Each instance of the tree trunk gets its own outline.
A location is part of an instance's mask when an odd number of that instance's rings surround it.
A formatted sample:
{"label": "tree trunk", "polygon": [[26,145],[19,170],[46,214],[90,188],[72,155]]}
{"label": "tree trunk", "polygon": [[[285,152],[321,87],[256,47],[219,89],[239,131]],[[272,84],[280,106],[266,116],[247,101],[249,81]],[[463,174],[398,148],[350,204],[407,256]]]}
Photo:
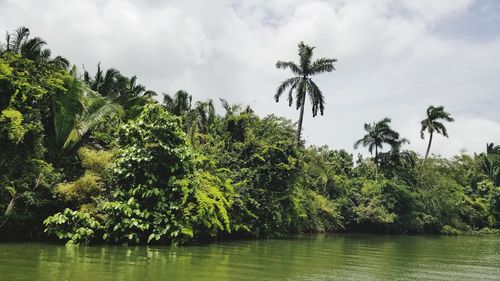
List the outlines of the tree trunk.
{"label": "tree trunk", "polygon": [[375,179],[378,180],[378,147],[379,146],[375,145],[375,156],[374,160],[375,164]]}
{"label": "tree trunk", "polygon": [[424,163],[427,159],[430,151],[433,135],[433,134],[431,131],[428,144],[424,160]]}
{"label": "tree trunk", "polygon": [[300,113],[298,122],[298,126],[296,134],[296,146],[298,149],[300,142],[302,127],[303,119],[305,103],[305,94],[301,102],[302,102],[301,105]]}

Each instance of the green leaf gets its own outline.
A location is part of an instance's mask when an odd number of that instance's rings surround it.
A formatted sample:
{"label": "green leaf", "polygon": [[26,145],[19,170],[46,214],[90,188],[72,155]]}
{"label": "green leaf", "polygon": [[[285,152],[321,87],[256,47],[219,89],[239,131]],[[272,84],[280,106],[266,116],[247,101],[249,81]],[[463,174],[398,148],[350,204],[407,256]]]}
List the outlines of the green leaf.
{"label": "green leaf", "polygon": [[5,188],[8,190],[12,197],[15,197],[17,193],[15,189],[11,186],[6,186]]}

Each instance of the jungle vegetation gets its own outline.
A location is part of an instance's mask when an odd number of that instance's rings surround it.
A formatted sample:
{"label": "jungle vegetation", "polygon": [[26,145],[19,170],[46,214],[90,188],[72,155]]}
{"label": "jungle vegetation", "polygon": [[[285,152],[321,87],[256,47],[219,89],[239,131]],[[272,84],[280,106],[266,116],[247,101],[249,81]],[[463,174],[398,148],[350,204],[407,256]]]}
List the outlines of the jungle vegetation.
{"label": "jungle vegetation", "polygon": [[126,77],[114,68],[104,70],[99,63],[96,73],[80,72],[61,56],[53,57],[42,39],[31,36],[27,28],[22,27],[8,35],[0,48],[0,239],[57,239],[74,244],[99,243],[183,243],[239,237],[279,237],[295,233],[354,231],[392,233],[438,233],[453,234],[497,231],[500,226],[500,146],[488,142],[483,153],[445,158],[429,154],[433,133],[447,136],[446,127],[440,120],[454,121],[442,106],[430,106],[419,130],[429,135],[429,147],[423,156],[404,147],[408,141],[391,128],[389,118],[364,125],[366,135],[354,143],[356,148],[366,146],[373,157],[365,157],[326,147],[308,146],[299,139],[306,96],[312,101],[314,116],[325,109],[323,93],[309,76],[332,71],[335,60],[326,58],[312,62],[312,47],[299,43],[299,64],[278,61],[277,68],[289,68],[295,76],[281,83],[275,96],[276,102],[288,88],[288,100],[291,105],[295,94],[296,108],[300,110],[298,126],[290,120],[274,115],[259,117],[250,108],[220,100],[224,112],[216,112],[214,100],[194,101],[188,93],[182,90],[172,95],[164,94],[162,103],[158,101],[157,94],[140,84],[137,77]]}

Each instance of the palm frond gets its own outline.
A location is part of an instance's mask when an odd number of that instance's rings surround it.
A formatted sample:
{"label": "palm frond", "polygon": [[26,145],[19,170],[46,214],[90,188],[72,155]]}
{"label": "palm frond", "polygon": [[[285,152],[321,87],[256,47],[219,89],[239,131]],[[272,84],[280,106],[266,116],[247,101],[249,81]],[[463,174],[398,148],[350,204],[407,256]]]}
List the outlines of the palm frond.
{"label": "palm frond", "polygon": [[290,69],[294,74],[299,76],[303,75],[302,71],[299,66],[297,66],[294,62],[290,61],[277,61],[276,66],[277,69]]}
{"label": "palm frond", "polygon": [[57,149],[61,149],[66,141],[70,136],[75,124],[75,120],[77,115],[81,110],[80,98],[81,90],[79,81],[74,76],[65,82],[67,91],[56,96],[54,100],[53,107],[54,144]]}
{"label": "palm frond", "polygon": [[333,64],[333,63],[337,61],[336,59],[322,58],[321,58],[312,63],[310,73],[311,75],[324,73],[325,72],[330,72],[336,69],[335,68]]}
{"label": "palm frond", "polygon": [[101,96],[94,92],[83,83],[77,76],[75,67],[72,71],[73,76],[66,81],[67,92],[57,96],[54,105],[54,112],[55,146],[63,151],[68,151],[79,143],[83,136],[96,127],[101,123],[110,119],[114,116],[122,117],[124,114],[123,108],[109,99]]}
{"label": "palm frond", "polygon": [[23,26],[21,26],[14,32],[14,36],[12,40],[8,40],[10,41],[8,48],[12,53],[17,54],[21,52],[21,47],[26,41],[30,34],[30,33],[29,29]]}
{"label": "palm frond", "polygon": [[358,140],[354,143],[354,149],[358,149],[360,145],[366,146],[369,145],[370,141],[371,141],[369,136],[367,135],[364,136],[364,137]]}
{"label": "palm frond", "polygon": [[51,56],[51,50],[49,49],[42,49],[38,56],[36,56],[37,55],[35,52],[34,56],[35,54],[34,60],[35,59],[40,59],[45,61],[49,61]]}
{"label": "palm frond", "polygon": [[53,64],[62,69],[66,69],[69,68],[70,64],[69,60],[61,56],[58,56],[49,62],[52,64]]}
{"label": "palm frond", "polygon": [[158,95],[157,94],[155,91],[150,90],[146,90],[143,94],[143,97],[148,98],[152,98]]}
{"label": "palm frond", "polygon": [[434,122],[434,127],[436,131],[437,132],[441,134],[446,137],[448,137],[447,130],[443,123],[438,122]]}
{"label": "palm frond", "polygon": [[278,101],[279,103],[279,99],[283,93],[288,87],[292,87],[295,88],[297,83],[299,82],[301,78],[299,77],[292,77],[282,82],[278,88],[274,97],[277,103]]}
{"label": "palm frond", "polygon": [[166,111],[171,111],[173,110],[174,98],[169,95],[165,93],[163,93],[163,106],[168,110]]}
{"label": "palm frond", "polygon": [[232,115],[236,113],[241,110],[241,105],[239,104],[231,104],[226,100],[222,98],[219,99],[221,103],[223,108],[225,109],[226,113],[226,115]]}
{"label": "palm frond", "polygon": [[97,94],[97,93],[89,91],[81,97],[80,101],[83,106],[83,111],[77,116],[76,121],[76,126],[79,136],[81,137],[89,131],[94,128],[100,123],[106,120],[115,115],[123,117],[124,113],[123,108],[119,105],[112,102],[108,99]]}
{"label": "palm frond", "polygon": [[325,103],[322,91],[319,88],[311,79],[308,79],[308,88],[312,105],[312,113],[314,118],[317,114],[319,109],[321,115],[325,114],[324,113],[324,105]]}
{"label": "palm frond", "polygon": [[299,83],[294,83],[289,89],[288,95],[287,99],[290,107],[292,106],[293,102],[293,92],[297,87],[298,84],[301,84]]}
{"label": "palm frond", "polygon": [[300,83],[299,81],[296,97],[296,109],[299,109],[305,101],[307,90],[308,92],[308,88],[307,81],[304,79],[300,79]]}
{"label": "palm frond", "polygon": [[50,58],[50,51],[48,50],[42,50],[42,47],[47,44],[46,43],[45,41],[38,37],[37,37],[30,39],[23,43],[20,47],[20,53],[25,57],[29,59],[34,60],[39,58],[48,59]]}
{"label": "palm frond", "polygon": [[421,123],[421,129],[420,134],[422,139],[426,138],[425,137],[424,133],[428,128],[428,124],[426,120],[422,120]]}

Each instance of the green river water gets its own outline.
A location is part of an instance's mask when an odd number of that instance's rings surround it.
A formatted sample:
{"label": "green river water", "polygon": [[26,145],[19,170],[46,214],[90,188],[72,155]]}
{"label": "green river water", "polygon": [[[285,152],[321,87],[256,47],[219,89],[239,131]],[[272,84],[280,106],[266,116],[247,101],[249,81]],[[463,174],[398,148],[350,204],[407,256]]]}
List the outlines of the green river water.
{"label": "green river water", "polygon": [[62,245],[37,243],[0,243],[0,280],[73,280],[77,281],[118,280],[500,280],[500,236],[493,235],[453,237],[445,236],[406,236],[362,235],[332,235],[304,236],[280,240],[257,240],[227,241],[202,245],[173,247],[115,246],[66,247]]}

